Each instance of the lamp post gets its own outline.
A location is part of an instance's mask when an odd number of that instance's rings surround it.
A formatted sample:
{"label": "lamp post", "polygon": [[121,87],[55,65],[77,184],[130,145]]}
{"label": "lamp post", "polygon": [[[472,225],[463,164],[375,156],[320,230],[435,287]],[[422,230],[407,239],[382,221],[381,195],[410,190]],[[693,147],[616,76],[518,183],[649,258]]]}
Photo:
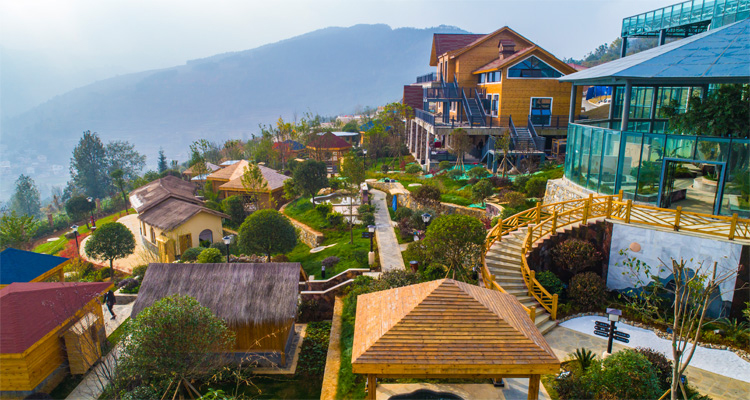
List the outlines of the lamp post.
{"label": "lamp post", "polygon": [[426,228],[428,226],[431,220],[432,216],[432,215],[428,213],[425,213],[421,215],[422,219],[425,224]]}
{"label": "lamp post", "polygon": [[620,309],[606,308],[606,312],[608,315],[608,319],[610,322],[610,328],[609,332],[607,349],[607,353],[612,354],[612,349],[614,334],[616,329],[615,325],[622,313]]}
{"label": "lamp post", "polygon": [[94,216],[93,211],[95,206],[94,201],[95,200],[91,197],[87,197],[87,201],[90,203],[92,203],[92,208],[90,209],[91,217],[91,229],[92,231],[96,229]]}
{"label": "lamp post", "polygon": [[363,149],[363,166],[366,171],[366,156],[368,151],[367,149]]}
{"label": "lamp post", "polygon": [[230,251],[229,247],[232,241],[233,235],[230,235],[223,237],[223,241],[226,246],[227,253],[227,263],[231,262],[230,261]]}
{"label": "lamp post", "polygon": [[80,252],[78,238],[79,233],[78,230],[79,226],[77,225],[73,225],[72,227],[71,225],[72,232],[74,236],[76,244],[77,252],[77,253],[80,257]]}
{"label": "lamp post", "polygon": [[369,225],[368,228],[368,234],[370,241],[370,251],[368,255],[368,261],[370,266],[374,265],[374,248],[373,239],[375,234],[376,226],[377,225]]}

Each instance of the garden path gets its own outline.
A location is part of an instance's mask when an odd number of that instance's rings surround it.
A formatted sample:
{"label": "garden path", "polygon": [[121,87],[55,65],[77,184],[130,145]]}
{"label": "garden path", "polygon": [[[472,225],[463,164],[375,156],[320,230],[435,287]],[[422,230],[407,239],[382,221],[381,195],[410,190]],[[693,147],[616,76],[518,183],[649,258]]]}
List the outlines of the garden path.
{"label": "garden path", "polygon": [[375,189],[371,189],[372,202],[376,207],[375,217],[376,229],[376,234],[381,270],[384,272],[394,270],[404,270],[405,266],[403,260],[400,247],[393,228],[388,210],[385,193]]}
{"label": "garden path", "polygon": [[[690,383],[701,393],[709,396],[714,399],[741,400],[746,399],[746,394],[750,392],[750,383],[724,376],[691,366],[687,367],[686,374]],[[569,354],[579,348],[587,348],[599,357],[606,350],[607,342],[606,338],[591,335],[561,326],[558,326],[545,334],[545,338],[560,360],[565,360]],[[613,345],[613,351],[617,352],[629,348],[616,341]],[[645,347],[652,347],[652,343],[648,342],[636,344]],[[593,331],[593,322],[591,325],[591,331]]]}

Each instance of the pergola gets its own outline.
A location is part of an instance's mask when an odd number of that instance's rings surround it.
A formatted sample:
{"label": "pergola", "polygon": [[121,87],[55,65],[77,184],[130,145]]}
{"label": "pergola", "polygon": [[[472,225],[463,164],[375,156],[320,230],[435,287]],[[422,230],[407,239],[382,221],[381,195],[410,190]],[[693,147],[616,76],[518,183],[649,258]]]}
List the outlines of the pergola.
{"label": "pergola", "polygon": [[449,279],[444,279],[358,296],[352,355],[352,368],[354,373],[367,375],[368,397],[375,400],[376,378],[530,378],[528,399],[538,399],[541,374],[556,373],[560,367],[560,361],[514,296]]}
{"label": "pergola", "polygon": [[[572,82],[570,118],[571,123],[577,113],[576,86],[596,85],[601,86],[624,86],[624,97],[620,116],[612,115],[615,108],[614,100],[610,108],[609,121],[620,117],[622,130],[627,130],[631,112],[631,95],[633,87],[648,87],[656,89],[663,87],[703,87],[701,95],[705,97],[709,84],[734,83],[742,83],[746,84],[750,82],[750,18],[741,21],[654,48],[557,79],[563,82]],[[650,115],[648,119],[652,126],[656,117],[658,90],[653,90],[650,102]]]}

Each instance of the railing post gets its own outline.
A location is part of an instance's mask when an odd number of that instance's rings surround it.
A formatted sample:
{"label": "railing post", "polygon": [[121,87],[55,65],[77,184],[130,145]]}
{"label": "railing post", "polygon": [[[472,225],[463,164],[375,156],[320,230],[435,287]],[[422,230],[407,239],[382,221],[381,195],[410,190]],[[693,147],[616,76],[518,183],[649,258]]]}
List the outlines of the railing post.
{"label": "railing post", "polygon": [[536,306],[532,305],[529,309],[529,316],[533,324],[534,322],[535,324],[536,314]]}
{"label": "railing post", "polygon": [[529,285],[527,285],[528,292],[529,296],[531,296],[533,297],[532,289],[533,283],[535,279],[535,272],[534,270],[530,270],[529,277]]}
{"label": "railing post", "polygon": [[593,200],[593,194],[589,194],[589,196],[587,202],[585,203],[582,221],[582,225],[586,225],[589,216],[591,211]]}
{"label": "railing post", "polygon": [[682,207],[681,206],[677,206],[676,209],[674,225],[674,231],[679,231],[679,227],[682,209]]}
{"label": "railing post", "polygon": [[735,236],[735,233],[738,220],[738,215],[737,213],[733,213],[731,222],[730,227],[730,229],[728,237],[729,240],[733,240]]}
{"label": "railing post", "polygon": [[631,218],[632,200],[630,199],[628,200],[627,201],[626,208],[625,221],[626,223],[630,223]]}
{"label": "railing post", "polygon": [[557,319],[556,317],[558,302],[558,294],[554,294],[553,297],[552,301],[552,305],[551,309],[552,313],[551,316],[552,320],[556,320]]}
{"label": "railing post", "polygon": [[618,195],[618,201],[623,201],[623,189],[620,189]]}
{"label": "railing post", "polygon": [[538,224],[540,223],[541,219],[541,202],[536,202],[536,219],[535,223]]}
{"label": "railing post", "polygon": [[607,202],[606,214],[607,218],[611,218],[612,210],[612,196],[608,197]]}
{"label": "railing post", "polygon": [[556,211],[553,212],[552,226],[552,230],[553,234],[555,234],[557,229],[557,224],[558,212]]}

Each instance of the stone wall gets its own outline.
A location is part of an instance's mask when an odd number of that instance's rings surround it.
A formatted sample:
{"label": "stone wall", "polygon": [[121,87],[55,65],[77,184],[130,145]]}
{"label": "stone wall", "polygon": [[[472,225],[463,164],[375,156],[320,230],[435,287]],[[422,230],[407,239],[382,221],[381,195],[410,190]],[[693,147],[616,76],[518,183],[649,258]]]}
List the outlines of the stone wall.
{"label": "stone wall", "polygon": [[288,203],[281,207],[279,211],[286,216],[295,227],[296,231],[301,242],[312,248],[318,247],[323,243],[325,239],[324,234],[290,217],[284,213],[284,209]]}
{"label": "stone wall", "polygon": [[564,177],[558,179],[548,180],[544,197],[543,203],[546,204],[576,199],[587,198],[590,194],[599,195],[597,192],[586,189],[568,180],[568,179]]}
{"label": "stone wall", "polygon": [[300,300],[303,305],[308,304],[311,306],[304,308],[312,308],[315,312],[302,312],[304,320],[309,321],[329,320],[332,319],[336,296],[342,294],[343,290],[354,282],[354,279],[349,279],[323,291],[304,291],[300,292]]}
{"label": "stone wall", "polygon": [[[421,208],[414,199],[403,186],[401,183],[368,182],[369,185],[388,194],[387,201],[388,206],[391,207],[392,191],[398,192],[398,206],[405,207],[412,209],[417,209]],[[495,215],[493,210],[488,211],[476,208],[466,207],[454,204],[441,202],[441,204],[446,210],[446,214],[459,214],[471,216],[480,219],[486,216],[491,217]]]}

